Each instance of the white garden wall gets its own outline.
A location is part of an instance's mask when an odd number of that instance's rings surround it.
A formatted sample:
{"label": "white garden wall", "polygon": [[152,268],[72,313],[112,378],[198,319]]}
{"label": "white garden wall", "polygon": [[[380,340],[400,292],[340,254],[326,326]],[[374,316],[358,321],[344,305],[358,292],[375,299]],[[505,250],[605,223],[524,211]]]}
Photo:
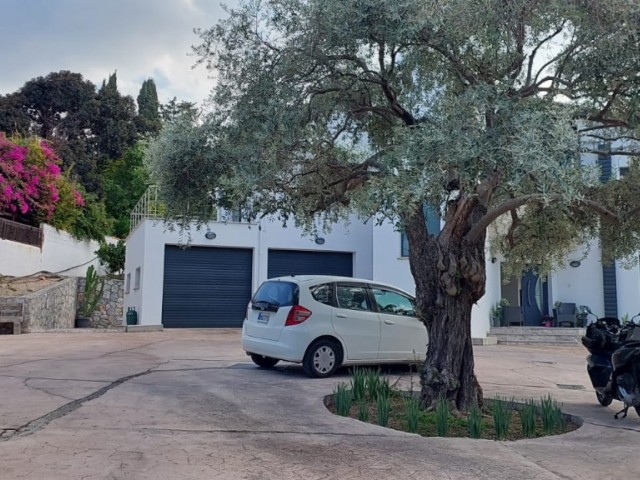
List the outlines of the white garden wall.
{"label": "white garden wall", "polygon": [[[67,276],[84,276],[89,265],[94,265],[100,273],[104,273],[98,262],[95,252],[99,247],[98,241],[79,241],[66,232],[57,230],[52,226],[43,224],[43,244],[41,248],[7,240],[0,239],[0,275],[13,276],[26,276],[42,271],[46,271],[54,273],[61,273]],[[116,241],[111,238],[107,241]]]}

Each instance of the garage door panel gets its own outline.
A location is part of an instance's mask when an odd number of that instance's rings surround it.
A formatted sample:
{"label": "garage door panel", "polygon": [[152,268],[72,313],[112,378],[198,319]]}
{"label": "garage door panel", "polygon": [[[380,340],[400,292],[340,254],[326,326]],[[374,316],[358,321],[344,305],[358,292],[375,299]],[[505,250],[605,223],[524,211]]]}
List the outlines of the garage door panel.
{"label": "garage door panel", "polygon": [[270,249],[268,253],[268,278],[292,275],[333,275],[351,277],[353,276],[353,254],[349,252],[327,252],[286,250]]}
{"label": "garage door panel", "polygon": [[164,287],[163,296],[163,325],[168,328],[190,328],[241,327],[247,304],[251,296],[253,252],[248,249],[205,247],[193,247],[184,249],[176,246],[166,246],[165,253]]}

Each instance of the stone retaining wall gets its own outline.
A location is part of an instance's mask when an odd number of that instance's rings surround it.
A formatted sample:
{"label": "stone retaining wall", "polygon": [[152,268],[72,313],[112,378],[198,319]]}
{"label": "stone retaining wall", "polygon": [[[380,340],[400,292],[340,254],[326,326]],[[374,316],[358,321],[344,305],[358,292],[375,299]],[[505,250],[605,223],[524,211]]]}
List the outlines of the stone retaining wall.
{"label": "stone retaining wall", "polygon": [[[106,279],[102,299],[92,316],[90,322],[91,328],[105,328],[122,327],[123,323],[124,287],[124,281],[117,279]],[[78,304],[82,301],[86,282],[85,278],[78,278]]]}
{"label": "stone retaining wall", "polygon": [[67,328],[73,328],[75,319],[77,282],[77,278],[66,278],[50,286],[31,294],[16,298],[12,300],[23,304],[23,317],[21,327],[22,333],[28,333],[34,330],[43,330]]}

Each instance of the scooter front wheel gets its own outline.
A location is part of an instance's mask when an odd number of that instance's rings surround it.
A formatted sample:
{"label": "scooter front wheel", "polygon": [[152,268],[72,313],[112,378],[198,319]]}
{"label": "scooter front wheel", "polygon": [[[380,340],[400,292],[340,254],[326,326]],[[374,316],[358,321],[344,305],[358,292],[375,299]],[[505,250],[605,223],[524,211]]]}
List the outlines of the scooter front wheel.
{"label": "scooter front wheel", "polygon": [[[613,399],[613,397],[612,396],[603,394],[597,391],[596,392],[596,396],[599,403],[603,406],[608,406],[612,403]],[[638,412],[639,414],[640,416],[640,412]]]}

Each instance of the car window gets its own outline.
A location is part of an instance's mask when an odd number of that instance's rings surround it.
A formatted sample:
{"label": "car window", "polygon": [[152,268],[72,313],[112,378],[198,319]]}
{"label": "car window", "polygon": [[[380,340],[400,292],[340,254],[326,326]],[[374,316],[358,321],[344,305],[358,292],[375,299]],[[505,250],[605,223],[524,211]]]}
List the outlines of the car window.
{"label": "car window", "polygon": [[376,303],[380,312],[398,315],[415,316],[415,305],[414,300],[407,296],[394,291],[374,287],[372,290]]}
{"label": "car window", "polygon": [[338,304],[339,308],[358,310],[370,311],[371,309],[365,287],[355,286],[337,285],[336,294],[337,294]]}
{"label": "car window", "polygon": [[255,303],[264,302],[277,307],[293,306],[297,298],[298,288],[297,284],[281,281],[267,281],[262,284],[254,296],[253,301]]}
{"label": "car window", "polygon": [[309,289],[311,294],[314,299],[319,302],[328,305],[333,305],[332,296],[332,284],[323,284],[314,286]]}

